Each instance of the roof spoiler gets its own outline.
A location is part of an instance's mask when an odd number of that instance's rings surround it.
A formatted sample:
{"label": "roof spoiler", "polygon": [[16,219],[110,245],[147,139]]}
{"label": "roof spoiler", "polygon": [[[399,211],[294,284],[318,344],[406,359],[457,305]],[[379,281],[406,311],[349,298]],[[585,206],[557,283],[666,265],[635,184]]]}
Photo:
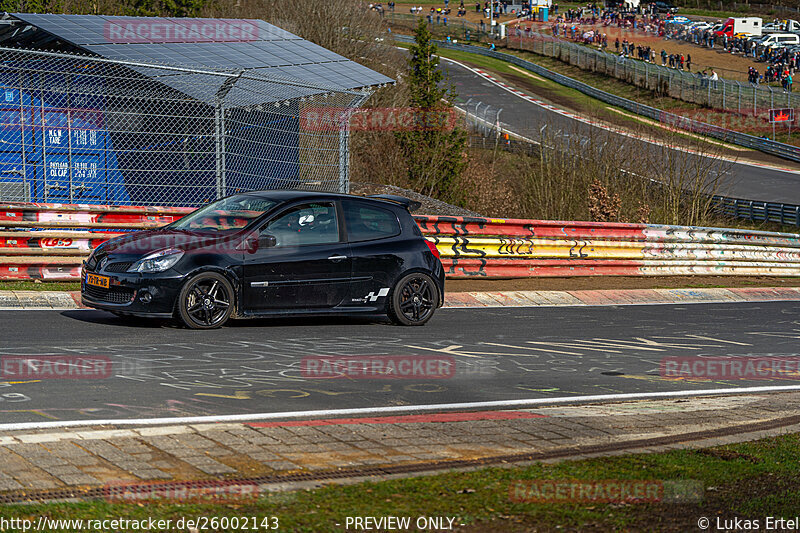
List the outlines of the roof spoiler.
{"label": "roof spoiler", "polygon": [[410,212],[417,210],[422,205],[421,202],[404,197],[395,195],[370,195],[369,198],[373,198],[387,201],[401,205],[405,208]]}

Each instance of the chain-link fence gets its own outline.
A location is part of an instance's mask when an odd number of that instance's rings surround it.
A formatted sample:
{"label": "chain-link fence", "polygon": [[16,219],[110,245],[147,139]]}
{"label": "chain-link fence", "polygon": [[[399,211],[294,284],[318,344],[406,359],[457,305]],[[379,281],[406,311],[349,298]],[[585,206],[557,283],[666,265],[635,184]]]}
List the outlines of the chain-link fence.
{"label": "chain-link fence", "polygon": [[[598,72],[677,99],[740,114],[766,117],[770,108],[800,107],[800,94],[785,92],[780,88],[722,79],[714,80],[697,72],[689,72],[594,49],[588,46],[563,40],[550,35],[511,30],[505,41],[508,48],[524,50],[555,58],[588,71]],[[662,60],[659,55],[656,60]]]}
{"label": "chain-link fence", "polygon": [[261,75],[249,71],[211,70],[118,61],[75,55],[0,48],[0,200],[125,205],[197,205],[239,191],[278,188],[295,188],[337,191],[348,191],[348,168],[349,112],[364,101],[366,93],[333,89],[290,79]]}
{"label": "chain-link fence", "polygon": [[502,112],[502,108],[494,107],[479,101],[470,99],[465,103],[458,106],[465,111],[465,130],[475,132],[484,137],[495,137],[500,135],[500,116]]}

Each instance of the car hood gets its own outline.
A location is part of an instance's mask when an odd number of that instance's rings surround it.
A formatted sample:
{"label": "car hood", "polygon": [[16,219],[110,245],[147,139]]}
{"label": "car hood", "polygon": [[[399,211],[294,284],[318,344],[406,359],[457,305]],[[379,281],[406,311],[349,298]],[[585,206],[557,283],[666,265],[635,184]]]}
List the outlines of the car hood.
{"label": "car hood", "polygon": [[98,254],[105,255],[112,254],[130,256],[143,256],[152,252],[169,248],[175,248],[187,251],[223,245],[235,247],[241,240],[241,234],[232,234],[197,233],[181,230],[168,230],[139,231],[110,240],[98,250]]}

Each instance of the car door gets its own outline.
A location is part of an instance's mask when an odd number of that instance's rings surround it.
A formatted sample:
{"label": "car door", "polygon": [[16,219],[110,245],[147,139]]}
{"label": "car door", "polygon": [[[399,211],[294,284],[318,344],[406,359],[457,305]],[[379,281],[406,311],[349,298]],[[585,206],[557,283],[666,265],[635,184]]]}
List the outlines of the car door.
{"label": "car door", "polygon": [[[348,245],[344,240],[337,202],[308,202],[289,207],[275,216],[259,229],[260,244],[255,251],[245,252],[243,264],[243,301],[246,312],[258,312],[284,309],[289,310],[310,310],[330,308],[339,305],[347,296],[350,282],[352,262]],[[263,244],[274,236],[274,245],[268,247]]]}
{"label": "car door", "polygon": [[374,203],[355,200],[344,200],[342,206],[347,233],[353,259],[352,268],[352,288],[348,305],[355,306],[381,307],[385,303],[393,282],[403,267],[401,254],[404,249],[400,223],[396,214],[390,209],[379,206]]}

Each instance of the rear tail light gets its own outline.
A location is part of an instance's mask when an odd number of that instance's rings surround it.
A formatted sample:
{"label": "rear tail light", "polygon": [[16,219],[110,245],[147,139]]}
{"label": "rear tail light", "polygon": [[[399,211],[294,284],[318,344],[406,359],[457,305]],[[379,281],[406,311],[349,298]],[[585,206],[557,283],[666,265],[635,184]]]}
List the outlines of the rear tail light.
{"label": "rear tail light", "polygon": [[428,247],[432,253],[436,258],[440,260],[440,253],[435,244],[429,240],[425,239],[425,242]]}

